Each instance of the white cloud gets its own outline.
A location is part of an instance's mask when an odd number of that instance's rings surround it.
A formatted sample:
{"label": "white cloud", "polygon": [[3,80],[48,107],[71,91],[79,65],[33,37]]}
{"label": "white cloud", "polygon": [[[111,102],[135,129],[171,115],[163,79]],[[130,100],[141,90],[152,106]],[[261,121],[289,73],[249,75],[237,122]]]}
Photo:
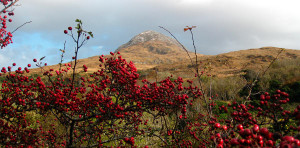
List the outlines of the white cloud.
{"label": "white cloud", "polygon": [[[198,27],[194,29],[195,41],[200,53],[209,54],[217,54],[239,49],[255,48],[263,46],[276,46],[288,48],[300,49],[300,44],[298,44],[300,37],[300,9],[297,8],[300,4],[299,0],[199,0],[112,0],[108,1],[94,0],[23,0],[20,7],[16,7],[13,21],[10,25],[11,30],[27,21],[32,20],[33,22],[19,29],[14,35],[14,46],[8,49],[18,53],[22,53],[30,59],[34,56],[40,57],[46,55],[50,65],[59,60],[58,48],[63,48],[64,41],[67,40],[69,53],[66,55],[71,56],[73,52],[74,45],[68,36],[62,33],[69,26],[75,26],[74,20],[78,18],[82,19],[86,30],[93,31],[95,38],[91,39],[80,52],[82,58],[102,54],[107,54],[130,40],[130,38],[143,31],[148,30],[153,30],[161,32],[168,35],[164,30],[158,28],[158,26],[163,26],[169,29],[172,33],[178,37],[183,44],[189,48],[192,48],[190,36],[187,32],[183,32],[183,28],[187,25],[194,25]],[[14,61],[19,59],[12,54],[5,54]]]}
{"label": "white cloud", "polygon": [[102,50],[104,46],[98,46],[98,48],[96,48]]}
{"label": "white cloud", "polygon": [[2,65],[6,65],[5,66],[9,63],[7,62],[10,61],[10,58],[7,57],[1,54],[0,55],[0,67],[2,67]]}

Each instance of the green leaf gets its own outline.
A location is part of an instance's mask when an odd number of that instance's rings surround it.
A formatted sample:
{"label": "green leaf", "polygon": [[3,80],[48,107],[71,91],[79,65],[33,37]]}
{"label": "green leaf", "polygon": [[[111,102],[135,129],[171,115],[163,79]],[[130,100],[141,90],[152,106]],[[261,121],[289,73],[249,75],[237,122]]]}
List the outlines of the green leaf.
{"label": "green leaf", "polygon": [[45,57],[45,56],[41,58],[40,57],[40,61],[44,59]]}
{"label": "green leaf", "polygon": [[80,29],[81,27],[80,23],[79,25],[78,23],[76,28],[75,26],[76,29]]}
{"label": "green leaf", "polygon": [[76,19],[75,22],[82,23],[80,19]]}
{"label": "green leaf", "polygon": [[93,39],[93,33],[92,32],[88,32],[88,33]]}

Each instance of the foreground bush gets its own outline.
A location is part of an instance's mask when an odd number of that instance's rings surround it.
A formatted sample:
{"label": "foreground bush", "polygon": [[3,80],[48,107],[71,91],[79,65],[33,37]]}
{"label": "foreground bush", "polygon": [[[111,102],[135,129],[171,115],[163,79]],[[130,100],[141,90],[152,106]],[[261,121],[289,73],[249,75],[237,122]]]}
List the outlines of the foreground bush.
{"label": "foreground bush", "polygon": [[99,56],[99,70],[88,75],[88,66],[78,64],[77,56],[80,48],[92,37],[92,33],[83,30],[81,20],[76,20],[77,24],[76,29],[77,35],[73,34],[73,28],[69,27],[64,33],[70,36],[76,42],[74,60],[57,69],[47,69],[42,66],[41,60],[33,60],[44,72],[36,78],[28,76],[30,64],[23,69],[19,67],[15,72],[11,71],[12,67],[3,67],[1,71],[2,83],[0,97],[0,145],[8,147],[104,147],[108,146],[123,147],[155,147],[159,146],[166,147],[272,147],[280,146],[285,147],[295,147],[300,146],[298,134],[299,132],[300,106],[293,110],[285,110],[284,105],[289,102],[288,94],[279,90],[273,95],[266,93],[262,94],[257,98],[252,98],[244,102],[237,102],[218,104],[212,99],[207,99],[203,91],[191,81],[187,81],[188,85],[184,87],[182,78],[175,79],[170,77],[155,84],[143,79],[143,85],[136,85],[139,75],[132,62],[127,62],[117,53],[113,53],[109,56]]}

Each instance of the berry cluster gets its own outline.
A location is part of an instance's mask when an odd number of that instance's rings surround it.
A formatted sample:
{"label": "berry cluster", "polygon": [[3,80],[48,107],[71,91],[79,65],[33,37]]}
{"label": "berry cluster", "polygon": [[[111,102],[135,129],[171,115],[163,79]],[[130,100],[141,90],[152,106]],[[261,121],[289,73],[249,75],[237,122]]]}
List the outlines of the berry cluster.
{"label": "berry cluster", "polygon": [[[134,64],[123,59],[120,53],[111,53],[107,56],[99,56],[99,69],[90,73],[87,65],[83,65],[81,70],[76,69],[78,64],[77,57],[80,47],[87,41],[88,33],[92,38],[92,33],[84,31],[80,20],[75,21],[79,23],[76,28],[78,35],[74,37],[71,26],[64,32],[71,36],[76,43],[74,58],[69,63],[61,64],[59,69],[42,67],[41,60],[33,59],[43,72],[40,76],[30,76],[30,63],[24,69],[20,67],[13,71],[11,66],[3,67],[0,74],[2,80],[0,91],[0,147],[7,147],[106,147],[110,146],[123,147],[137,147],[140,140],[146,137],[152,139],[145,144],[145,148],[149,145],[167,147],[282,147],[299,147],[300,117],[300,104],[296,109],[290,110],[285,106],[289,101],[288,94],[279,90],[273,95],[266,92],[244,103],[235,101],[218,106],[212,98],[208,103],[204,99],[205,95],[197,85],[191,80],[186,81],[180,77],[175,79],[172,76],[158,82],[151,82],[147,80],[140,81],[138,72]],[[225,118],[219,114],[226,114]],[[18,66],[14,62],[12,66]]]}
{"label": "berry cluster", "polygon": [[0,3],[1,4],[5,7],[4,8],[1,12],[2,15],[2,13],[5,15],[0,16],[0,21],[1,25],[0,30],[0,43],[1,49],[7,46],[8,44],[13,43],[12,41],[12,37],[13,37],[12,33],[7,31],[7,22],[12,22],[12,19],[8,19],[8,16],[13,16],[14,14],[14,12],[12,11],[7,11],[10,6],[11,8],[16,1],[17,3],[17,0],[1,0]]}

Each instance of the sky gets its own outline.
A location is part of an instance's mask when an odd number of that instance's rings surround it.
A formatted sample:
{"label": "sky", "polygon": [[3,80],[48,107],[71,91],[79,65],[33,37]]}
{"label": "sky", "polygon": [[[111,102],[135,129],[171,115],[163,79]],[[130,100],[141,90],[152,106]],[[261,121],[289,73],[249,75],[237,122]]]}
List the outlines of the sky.
{"label": "sky", "polygon": [[79,51],[79,58],[85,58],[104,54],[108,54],[127,42],[136,35],[147,30],[153,30],[169,36],[169,34],[157,26],[162,26],[171,31],[184,46],[191,50],[193,49],[191,35],[183,30],[186,26],[197,26],[193,30],[197,52],[201,54],[212,55],[253,48],[257,48],[269,46],[293,49],[300,49],[300,0],[20,0],[14,10],[15,15],[10,19],[14,20],[8,24],[8,31],[12,31],[26,22],[33,21],[17,30],[13,35],[13,43],[0,50],[0,67],[9,66],[15,62],[19,66],[24,67],[29,63],[33,64],[32,59],[47,56],[43,61],[50,65],[59,63],[61,52],[58,50],[64,48],[64,43],[66,40],[66,53],[64,59],[65,62],[69,61],[74,54],[74,49],[75,45],[69,36],[62,32],[70,26],[75,27],[75,19],[81,19],[85,30],[93,32],[94,38],[90,39]]}

